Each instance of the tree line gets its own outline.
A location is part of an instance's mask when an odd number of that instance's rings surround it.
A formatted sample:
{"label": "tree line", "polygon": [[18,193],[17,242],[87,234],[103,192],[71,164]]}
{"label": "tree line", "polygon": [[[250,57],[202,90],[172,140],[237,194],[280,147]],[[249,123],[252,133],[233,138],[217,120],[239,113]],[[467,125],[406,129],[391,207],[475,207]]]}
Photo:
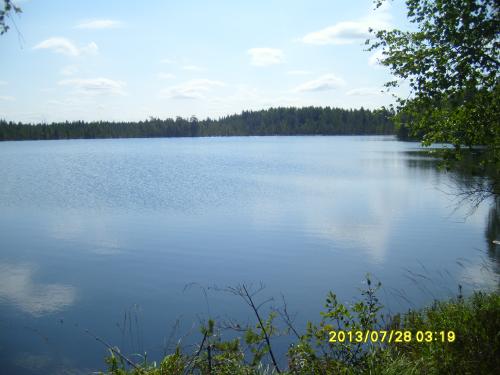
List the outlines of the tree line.
{"label": "tree line", "polygon": [[30,124],[0,120],[0,140],[34,140],[57,139],[127,138],[154,137],[195,137],[218,136],[254,136],[277,135],[381,135],[396,134],[396,129],[390,117],[394,114],[386,109],[369,110],[364,108],[356,109],[346,109],[326,107],[280,107],[257,111],[244,111],[240,114],[235,114],[214,119],[208,118],[200,121],[194,116],[188,119],[179,117],[162,119],[152,117],[145,121],[133,122],[125,122],[95,121],[89,122],[79,121]]}

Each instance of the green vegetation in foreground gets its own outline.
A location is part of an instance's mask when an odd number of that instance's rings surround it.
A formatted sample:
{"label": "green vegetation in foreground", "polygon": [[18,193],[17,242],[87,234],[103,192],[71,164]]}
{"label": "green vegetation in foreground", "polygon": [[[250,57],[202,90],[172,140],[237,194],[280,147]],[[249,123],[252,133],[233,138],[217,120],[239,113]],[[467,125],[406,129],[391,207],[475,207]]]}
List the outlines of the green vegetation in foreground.
{"label": "green vegetation in foreground", "polygon": [[325,107],[306,107],[302,108],[286,107],[257,111],[244,111],[240,114],[222,117],[218,119],[209,119],[199,120],[194,116],[189,119],[184,119],[180,117],[164,119],[151,118],[145,121],[133,122],[114,122],[104,121],[88,122],[78,121],[47,124],[28,124],[9,122],[0,119],[0,140],[33,140],[56,139],[105,138],[169,137],[243,136],[282,135],[382,135],[395,133],[394,126],[390,118],[392,113],[384,109],[379,110],[357,109],[345,109]]}
{"label": "green vegetation in foreground", "polygon": [[[159,362],[135,364],[114,348],[109,347],[111,355],[106,360],[109,367],[108,374],[117,375],[131,374],[166,375],[195,374],[298,374],[302,375],[319,374],[495,374],[500,368],[500,297],[499,292],[487,293],[477,292],[467,299],[460,296],[448,301],[436,302],[430,307],[388,317],[382,315],[381,306],[376,293],[381,283],[374,285],[367,277],[367,288],[362,293],[362,299],[351,305],[339,303],[334,293],[329,293],[319,323],[308,323],[305,332],[300,334],[294,327],[286,309],[276,310],[263,320],[254,299],[255,295],[244,284],[230,290],[240,295],[256,314],[256,325],[241,330],[242,335],[234,340],[224,341],[220,330],[212,319],[201,329],[202,338],[194,353],[187,353],[178,348]],[[412,331],[412,340],[408,342],[385,344],[379,342],[363,344],[344,342],[329,343],[329,331],[342,329],[346,331],[387,330]],[[284,362],[275,358],[272,348],[273,337],[288,333],[296,338],[289,348]],[[439,339],[431,342],[418,342],[415,335],[417,331],[445,332],[454,331],[454,342],[443,342]],[[280,318],[285,324],[285,330],[277,328],[276,318]],[[241,343],[247,344],[251,350],[244,351]]]}

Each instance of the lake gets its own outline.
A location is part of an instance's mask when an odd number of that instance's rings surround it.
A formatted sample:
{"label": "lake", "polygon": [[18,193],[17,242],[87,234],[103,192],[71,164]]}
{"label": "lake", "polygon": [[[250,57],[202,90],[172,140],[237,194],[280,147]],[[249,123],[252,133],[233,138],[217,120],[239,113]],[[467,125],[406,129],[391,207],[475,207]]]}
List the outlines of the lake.
{"label": "lake", "polygon": [[498,249],[491,244],[491,236],[498,238],[498,226],[493,225],[499,209],[487,201],[471,214],[467,206],[457,210],[454,194],[460,187],[460,177],[438,170],[434,160],[413,154],[420,144],[398,142],[392,137],[279,136],[260,137],[80,140],[0,142],[0,360],[4,373],[29,374],[87,373],[104,368],[105,347],[92,336],[96,336],[132,355],[147,352],[150,359],[158,359],[181,338],[184,345],[200,341],[199,322],[211,315],[220,321],[230,318],[246,321],[253,318],[241,299],[217,289],[242,283],[266,284],[257,300],[285,295],[289,310],[297,313],[297,327],[302,328],[305,320],[318,320],[327,291],[333,290],[343,302],[357,298],[367,272],[384,284],[379,296],[389,312],[403,311],[458,294],[459,283],[465,292],[499,286]]}

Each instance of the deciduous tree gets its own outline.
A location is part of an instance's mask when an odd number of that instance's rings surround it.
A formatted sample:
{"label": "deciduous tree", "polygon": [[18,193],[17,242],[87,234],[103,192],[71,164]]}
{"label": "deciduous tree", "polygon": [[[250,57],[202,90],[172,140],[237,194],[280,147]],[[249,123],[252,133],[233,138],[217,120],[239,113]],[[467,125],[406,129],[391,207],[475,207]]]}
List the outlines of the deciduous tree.
{"label": "deciduous tree", "polygon": [[[436,143],[448,143],[454,146],[453,156],[459,156],[463,147],[486,146],[490,162],[500,163],[500,135],[499,98],[500,90],[499,81],[500,21],[498,0],[406,0],[408,20],[416,27],[415,31],[385,30],[374,32],[375,38],[367,41],[370,50],[383,49],[382,64],[390,68],[396,79],[386,84],[388,88],[400,85],[404,80],[410,87],[410,97],[399,98],[396,119],[403,132],[407,127],[411,135],[420,137],[425,145]],[[378,8],[386,0],[375,0]]]}

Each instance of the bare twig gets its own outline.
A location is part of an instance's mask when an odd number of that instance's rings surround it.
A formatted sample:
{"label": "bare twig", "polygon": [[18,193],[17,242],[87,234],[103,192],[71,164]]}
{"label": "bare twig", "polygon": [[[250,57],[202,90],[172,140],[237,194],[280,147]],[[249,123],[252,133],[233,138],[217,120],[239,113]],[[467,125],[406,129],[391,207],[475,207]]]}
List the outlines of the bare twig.
{"label": "bare twig", "polygon": [[181,316],[180,317],[176,319],[175,323],[173,325],[170,330],[170,335],[169,333],[168,339],[164,340],[164,346],[163,348],[164,356],[166,356],[169,349],[173,341],[174,334],[175,336],[177,332],[178,332],[180,324],[180,320]]}
{"label": "bare twig", "polygon": [[131,366],[135,369],[141,373],[143,372],[143,369],[136,364],[124,355],[116,348],[112,346],[105,341],[101,338],[97,336],[92,333],[87,329],[85,329],[85,332],[99,342],[108,348],[108,349],[121,358]]}
{"label": "bare twig", "polygon": [[186,284],[183,289],[183,292],[185,292],[190,289],[194,287],[196,287],[200,288],[203,294],[207,311],[207,315],[210,316],[211,316],[210,309],[210,304],[209,304],[207,288],[206,288],[202,285],[196,282],[192,282],[187,284]]}
{"label": "bare twig", "polygon": [[228,318],[217,325],[222,329],[227,330],[231,330],[237,332],[246,332],[249,328],[249,323],[244,324],[230,318]]}
{"label": "bare twig", "polygon": [[184,374],[188,374],[193,362],[194,362],[195,358],[198,357],[202,350],[208,335],[208,331],[206,331],[201,342],[198,350],[195,354],[190,360],[186,367],[185,368]]}
{"label": "bare twig", "polygon": [[[228,291],[243,298],[244,301],[250,306],[257,318],[260,327],[264,336],[269,354],[271,358],[273,364],[277,373],[281,373],[275,357],[271,346],[270,337],[266,329],[258,310],[262,305],[262,303],[256,306],[253,299],[254,296],[264,289],[264,285],[261,283],[258,289],[254,292],[250,292],[244,283],[235,287],[228,287],[227,290]],[[264,301],[269,303],[269,300]]]}
{"label": "bare twig", "polygon": [[455,213],[467,203],[468,203],[469,207],[465,215],[466,218],[472,215],[479,207],[482,203],[496,196],[495,183],[483,178],[476,178],[466,184],[457,177],[455,177],[451,186],[447,184],[449,191],[438,189],[438,190],[447,195],[453,197],[454,202],[454,208],[450,215]]}
{"label": "bare twig", "polygon": [[300,340],[301,336],[295,328],[293,324],[296,316],[292,317],[291,317],[288,311],[288,307],[285,298],[283,294],[281,294],[282,300],[282,309],[278,308],[274,309],[280,316],[283,321],[287,326],[292,333]]}
{"label": "bare twig", "polygon": [[207,348],[207,352],[208,370],[208,374],[211,375],[212,373],[212,360],[211,349],[211,345],[208,345]]}

